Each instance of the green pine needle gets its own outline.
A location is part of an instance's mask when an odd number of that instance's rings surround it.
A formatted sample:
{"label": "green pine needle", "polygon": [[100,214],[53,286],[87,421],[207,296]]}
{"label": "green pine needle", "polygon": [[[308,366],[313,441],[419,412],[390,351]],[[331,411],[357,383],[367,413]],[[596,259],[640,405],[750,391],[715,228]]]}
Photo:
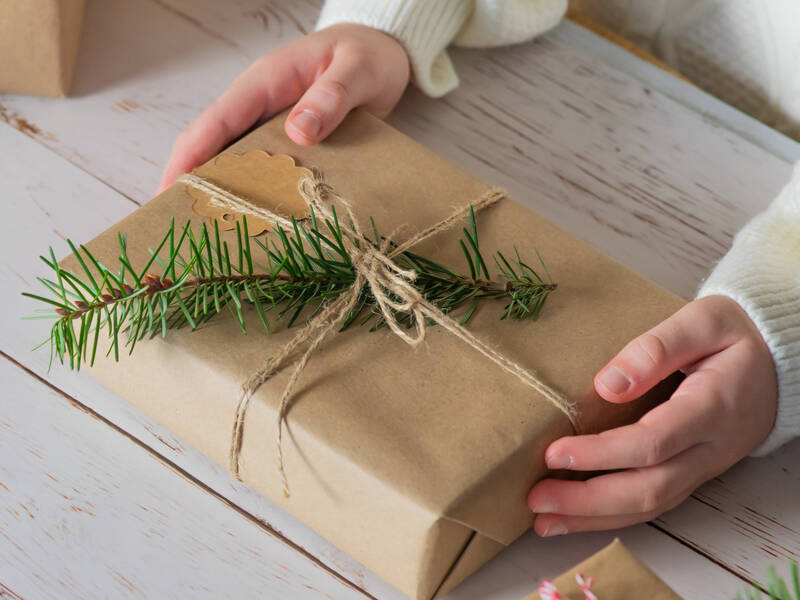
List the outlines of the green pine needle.
{"label": "green pine needle", "polygon": [[769,600],[800,600],[800,575],[797,562],[793,560],[790,563],[791,580],[793,592],[790,592],[789,587],[784,579],[778,575],[776,568],[770,564],[767,570],[766,590],[753,586],[745,590],[744,597],[740,592],[736,595],[735,600],[764,600],[763,592],[767,592]]}
{"label": "green pine needle", "polygon": [[[290,327],[305,313],[310,320],[327,302],[350,289],[357,277],[344,243],[345,235],[334,210],[332,218],[319,221],[313,211],[307,227],[301,227],[294,221],[291,233],[280,230],[250,240],[246,219],[237,225],[233,250],[221,239],[217,222],[211,231],[204,223],[196,235],[188,222],[178,229],[173,221],[141,270],[135,270],[127,255],[127,236],[119,234],[119,271],[113,271],[98,261],[86,247],[68,243],[82,271],[81,277],[60,267],[51,248],[49,258],[41,257],[54,274],[50,279],[39,278],[48,295],[22,294],[50,307],[46,311],[55,321],[48,340],[53,358],[78,370],[82,363],[94,363],[103,329],[111,341],[105,353],[118,359],[121,346],[132,352],[138,341],[187,326],[195,330],[223,311],[229,311],[244,334],[247,309],[251,307],[266,331],[271,332],[275,321],[285,320]],[[475,214],[470,212],[470,226],[460,243],[470,275],[461,275],[425,257],[407,251],[394,258],[399,267],[416,272],[415,286],[430,302],[446,313],[462,309],[459,319],[464,324],[471,318],[481,300],[493,298],[507,300],[502,319],[537,319],[548,296],[555,288],[537,251],[544,276],[522,261],[517,251],[511,260],[498,251],[494,259],[503,281],[492,281],[479,247]],[[370,331],[386,325],[369,289],[366,285],[342,327],[370,324]],[[373,238],[353,239],[352,243],[378,245],[383,242],[373,221]],[[413,326],[411,314],[396,314],[399,324]],[[161,276],[150,271],[156,264],[160,268]]]}

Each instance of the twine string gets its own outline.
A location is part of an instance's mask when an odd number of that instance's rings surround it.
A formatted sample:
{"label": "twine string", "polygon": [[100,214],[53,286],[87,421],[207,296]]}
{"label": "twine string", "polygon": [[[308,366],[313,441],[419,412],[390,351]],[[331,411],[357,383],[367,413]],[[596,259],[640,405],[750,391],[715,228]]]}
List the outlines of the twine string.
{"label": "twine string", "polygon": [[[547,384],[534,372],[511,360],[471,333],[465,327],[427,300],[414,285],[416,272],[400,268],[392,259],[425,240],[454,226],[469,214],[470,207],[477,212],[507,197],[504,191],[494,188],[488,190],[474,202],[398,244],[392,243],[391,236],[383,241],[370,242],[363,233],[353,213],[350,202],[337,194],[323,179],[319,172],[314,171],[313,176],[301,179],[298,188],[301,195],[316,213],[332,221],[334,217],[333,207],[344,209],[347,219],[339,223],[343,232],[342,243],[355,271],[355,279],[351,287],[337,298],[331,301],[301,328],[292,339],[248,378],[242,386],[234,420],[229,456],[229,469],[239,479],[240,460],[247,409],[257,390],[287,366],[296,365],[281,394],[277,420],[276,453],[284,496],[289,497],[290,493],[283,452],[283,431],[294,388],[311,357],[330,334],[337,331],[356,305],[364,287],[368,287],[385,322],[394,334],[413,347],[424,341],[427,328],[427,320],[441,326],[509,374],[514,376],[563,412],[575,427],[577,423],[575,407],[564,395]],[[212,203],[236,212],[268,219],[281,228],[292,228],[291,222],[193,174],[180,177],[181,182],[208,194]],[[407,329],[398,321],[398,314],[411,314],[412,330]]]}

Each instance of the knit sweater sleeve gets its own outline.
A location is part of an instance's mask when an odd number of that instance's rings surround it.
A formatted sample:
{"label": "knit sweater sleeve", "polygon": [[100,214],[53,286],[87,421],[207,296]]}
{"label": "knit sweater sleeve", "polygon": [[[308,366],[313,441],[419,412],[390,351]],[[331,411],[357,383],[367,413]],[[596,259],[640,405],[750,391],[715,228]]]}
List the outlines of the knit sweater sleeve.
{"label": "knit sweater sleeve", "polygon": [[757,216],[738,233],[730,250],[713,271],[700,289],[698,297],[720,294],[729,296],[745,310],[759,329],[772,354],[778,378],[778,410],[775,426],[767,439],[752,455],[759,456],[769,453],[800,434],[800,163],[795,168],[793,178],[765,212]]}
{"label": "knit sweater sleeve", "polygon": [[403,44],[409,56],[414,82],[426,94],[436,97],[443,95],[458,86],[458,77],[445,48],[452,43],[474,47],[500,46],[528,40],[555,26],[566,12],[567,0],[326,0],[316,27],[320,29],[342,22],[362,24],[388,33]]}

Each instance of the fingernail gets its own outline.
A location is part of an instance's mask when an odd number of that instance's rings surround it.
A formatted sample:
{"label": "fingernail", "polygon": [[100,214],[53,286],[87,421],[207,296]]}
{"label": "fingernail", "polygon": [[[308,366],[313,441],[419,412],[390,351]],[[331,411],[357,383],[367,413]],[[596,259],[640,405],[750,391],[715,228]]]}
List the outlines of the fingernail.
{"label": "fingernail", "polygon": [[566,534],[568,531],[566,525],[560,522],[555,522],[548,526],[541,537],[549,537]]}
{"label": "fingernail", "polygon": [[556,504],[550,501],[545,501],[539,504],[534,504],[534,506],[530,507],[532,512],[536,514],[553,514],[558,512]]}
{"label": "fingernail", "polygon": [[627,391],[631,384],[630,380],[621,370],[614,366],[611,366],[604,371],[599,378],[599,383],[603,385],[607,390],[614,394],[619,395]]}
{"label": "fingernail", "polygon": [[289,123],[291,127],[306,137],[313,138],[317,136],[321,128],[321,123],[319,118],[316,114],[309,110],[304,110],[292,118]]}
{"label": "fingernail", "polygon": [[561,469],[569,469],[573,464],[573,457],[568,455],[555,455],[546,457],[546,463],[549,468],[554,470]]}

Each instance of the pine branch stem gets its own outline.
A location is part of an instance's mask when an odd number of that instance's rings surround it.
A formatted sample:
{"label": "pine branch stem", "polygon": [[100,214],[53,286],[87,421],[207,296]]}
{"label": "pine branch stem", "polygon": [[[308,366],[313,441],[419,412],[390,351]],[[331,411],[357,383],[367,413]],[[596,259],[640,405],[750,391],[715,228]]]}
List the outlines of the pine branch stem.
{"label": "pine branch stem", "polygon": [[[106,268],[86,247],[71,245],[72,251],[86,278],[82,278],[58,265],[53,253],[44,261],[54,272],[53,280],[41,279],[52,298],[25,294],[54,308],[58,317],[49,337],[54,356],[76,368],[85,360],[92,364],[97,349],[99,328],[108,327],[113,355],[118,357],[121,334],[125,334],[131,352],[139,339],[188,325],[193,329],[224,310],[230,310],[243,333],[245,329],[244,305],[248,301],[266,330],[271,332],[270,315],[278,319],[288,314],[287,326],[291,326],[307,306],[313,317],[327,300],[351,288],[358,275],[342,241],[347,235],[336,219],[319,223],[313,218],[306,228],[296,228],[292,236],[278,229],[272,238],[252,240],[263,252],[267,267],[256,264],[246,224],[236,230],[234,248],[222,240],[216,221],[211,232],[204,224],[196,236],[188,222],[178,231],[173,221],[139,275],[128,260],[126,235],[119,235],[119,273]],[[447,314],[460,309],[462,325],[470,319],[481,299],[506,299],[503,319],[536,319],[550,293],[556,289],[538,252],[543,275],[521,260],[519,253],[509,258],[496,251],[494,258],[500,278],[493,281],[479,247],[474,213],[460,243],[470,273],[463,275],[420,255],[405,251],[393,258],[399,267],[414,274],[411,282],[427,300]],[[366,285],[341,328],[372,322],[371,330],[385,325],[385,317],[376,307],[376,299]],[[360,238],[356,244],[372,244],[378,249],[387,243],[374,228],[375,240]],[[413,327],[412,313],[393,314],[398,323]],[[163,275],[148,271],[157,262]],[[237,268],[229,257],[238,257]]]}
{"label": "pine branch stem", "polygon": [[[305,285],[314,283],[323,286],[342,285],[342,279],[328,276],[315,276],[295,277],[285,274],[254,273],[250,275],[221,275],[208,278],[204,277],[188,278],[182,282],[182,288],[194,288],[205,285],[222,284],[235,284],[243,282],[279,282]],[[117,303],[124,302],[141,295],[150,296],[167,291],[173,286],[173,282],[167,278],[162,279],[156,275],[149,274],[144,277],[149,284],[137,289],[131,287],[129,293],[122,295],[112,295],[116,291],[109,288],[109,293],[102,294],[98,302],[88,303],[78,300],[74,302],[76,309],[72,311],[66,311],[62,308],[58,308],[54,311],[65,319],[79,318],[80,316],[93,310],[107,308]],[[491,296],[501,296],[520,288],[520,284],[509,281],[502,285],[491,281],[461,277],[447,278],[425,273],[424,279],[431,280],[424,283],[438,283],[447,285],[464,286]],[[555,291],[557,284],[549,283],[539,286],[543,292]]]}

